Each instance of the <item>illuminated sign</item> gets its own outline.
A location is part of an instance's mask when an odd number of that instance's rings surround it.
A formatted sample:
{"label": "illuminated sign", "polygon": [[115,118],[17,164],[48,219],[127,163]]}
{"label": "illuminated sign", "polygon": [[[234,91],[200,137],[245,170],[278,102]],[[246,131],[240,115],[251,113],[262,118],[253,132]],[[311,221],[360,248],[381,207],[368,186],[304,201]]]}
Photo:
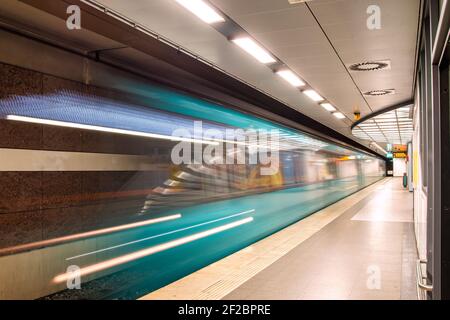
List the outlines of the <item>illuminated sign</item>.
{"label": "illuminated sign", "polygon": [[393,158],[393,154],[390,152],[389,151],[386,155],[386,156],[388,159],[392,159]]}
{"label": "illuminated sign", "polygon": [[394,158],[407,158],[407,153],[403,152],[398,152],[394,153]]}
{"label": "illuminated sign", "polygon": [[393,148],[393,150],[391,151],[396,152],[407,152],[407,145],[394,145]]}

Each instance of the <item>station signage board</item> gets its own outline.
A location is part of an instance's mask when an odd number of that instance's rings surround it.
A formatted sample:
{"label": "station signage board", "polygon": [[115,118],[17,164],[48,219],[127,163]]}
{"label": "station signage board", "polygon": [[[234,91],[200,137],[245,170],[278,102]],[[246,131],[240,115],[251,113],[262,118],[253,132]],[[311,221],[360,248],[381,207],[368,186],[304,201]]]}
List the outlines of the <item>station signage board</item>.
{"label": "station signage board", "polygon": [[393,145],[392,151],[395,153],[396,152],[407,152],[407,145]]}
{"label": "station signage board", "polygon": [[397,152],[393,154],[394,158],[407,158],[407,153],[405,152]]}

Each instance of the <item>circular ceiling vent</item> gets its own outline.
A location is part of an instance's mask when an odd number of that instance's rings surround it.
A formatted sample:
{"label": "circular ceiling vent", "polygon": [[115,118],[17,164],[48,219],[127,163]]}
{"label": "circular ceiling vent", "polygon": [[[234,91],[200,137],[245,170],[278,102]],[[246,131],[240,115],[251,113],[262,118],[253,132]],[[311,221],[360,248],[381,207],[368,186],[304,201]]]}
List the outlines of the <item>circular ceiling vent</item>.
{"label": "circular ceiling vent", "polygon": [[349,69],[353,71],[376,71],[381,70],[390,69],[390,61],[386,60],[387,61],[369,61],[360,63],[356,63],[349,66]]}
{"label": "circular ceiling vent", "polygon": [[384,89],[380,90],[375,90],[369,91],[364,93],[364,95],[369,96],[379,96],[390,95],[395,94],[395,89]]}

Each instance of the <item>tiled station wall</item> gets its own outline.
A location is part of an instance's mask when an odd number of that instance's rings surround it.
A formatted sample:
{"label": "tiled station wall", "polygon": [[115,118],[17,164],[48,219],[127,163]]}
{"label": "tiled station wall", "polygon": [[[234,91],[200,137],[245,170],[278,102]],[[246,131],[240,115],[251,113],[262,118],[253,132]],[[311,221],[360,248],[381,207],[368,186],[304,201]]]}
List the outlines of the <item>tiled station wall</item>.
{"label": "tiled station wall", "polygon": [[[84,130],[4,120],[0,118],[0,255],[10,254],[6,248],[114,225],[139,219],[138,213],[142,208],[146,197],[152,189],[166,181],[168,160],[167,142],[160,142],[150,139]],[[6,64],[0,63],[0,100],[17,95],[44,95],[65,90],[69,90],[126,102],[130,97],[116,91],[94,87]],[[85,153],[112,158],[116,155],[121,155],[121,160],[128,169],[124,171],[106,167],[99,170],[95,163],[79,162],[79,168],[65,169],[58,160],[59,157],[69,157]],[[49,154],[54,161],[49,161],[44,169],[36,172],[33,168],[33,159],[36,150],[42,150]],[[17,150],[23,150],[18,168],[11,168],[5,165],[7,158]],[[136,164],[141,158],[152,165],[143,170],[141,166]]]}

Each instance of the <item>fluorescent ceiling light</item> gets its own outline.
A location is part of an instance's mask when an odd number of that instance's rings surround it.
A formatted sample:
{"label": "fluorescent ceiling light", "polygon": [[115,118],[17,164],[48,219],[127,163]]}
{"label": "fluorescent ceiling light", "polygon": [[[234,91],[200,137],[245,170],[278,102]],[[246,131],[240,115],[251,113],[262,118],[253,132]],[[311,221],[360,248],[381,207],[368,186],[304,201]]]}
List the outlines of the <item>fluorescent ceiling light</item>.
{"label": "fluorescent ceiling light", "polygon": [[167,140],[207,144],[216,145],[220,144],[218,142],[198,139],[186,138],[174,136],[151,133],[121,129],[91,125],[68,122],[61,121],[55,120],[43,119],[23,116],[13,115],[7,115],[5,119],[9,120],[48,125],[81,129],[120,134],[151,138]]}
{"label": "fluorescent ceiling light", "polygon": [[306,90],[302,92],[309,97],[311,99],[316,102],[319,102],[324,100],[324,98],[318,94],[315,90]]}
{"label": "fluorescent ceiling light", "polygon": [[345,115],[340,112],[337,112],[333,113],[334,116],[339,119],[344,119],[345,117]]}
{"label": "fluorescent ceiling light", "polygon": [[305,85],[305,83],[294,73],[290,70],[282,70],[275,73],[279,74],[278,75],[295,87],[300,87]]}
{"label": "fluorescent ceiling light", "polygon": [[336,108],[332,105],[329,103],[322,103],[321,106],[325,109],[330,112],[332,112],[336,111]]}
{"label": "fluorescent ceiling light", "polygon": [[225,19],[214,9],[209,5],[202,0],[176,0],[177,2],[205,22],[209,24],[219,22],[225,21]]}
{"label": "fluorescent ceiling light", "polygon": [[371,145],[375,147],[385,154],[385,156],[388,152],[380,146],[375,142],[372,142]]}
{"label": "fluorescent ceiling light", "polygon": [[275,58],[267,51],[258,44],[252,39],[248,37],[243,37],[245,38],[239,38],[231,40],[240,47],[259,61],[264,64],[276,62]]}

